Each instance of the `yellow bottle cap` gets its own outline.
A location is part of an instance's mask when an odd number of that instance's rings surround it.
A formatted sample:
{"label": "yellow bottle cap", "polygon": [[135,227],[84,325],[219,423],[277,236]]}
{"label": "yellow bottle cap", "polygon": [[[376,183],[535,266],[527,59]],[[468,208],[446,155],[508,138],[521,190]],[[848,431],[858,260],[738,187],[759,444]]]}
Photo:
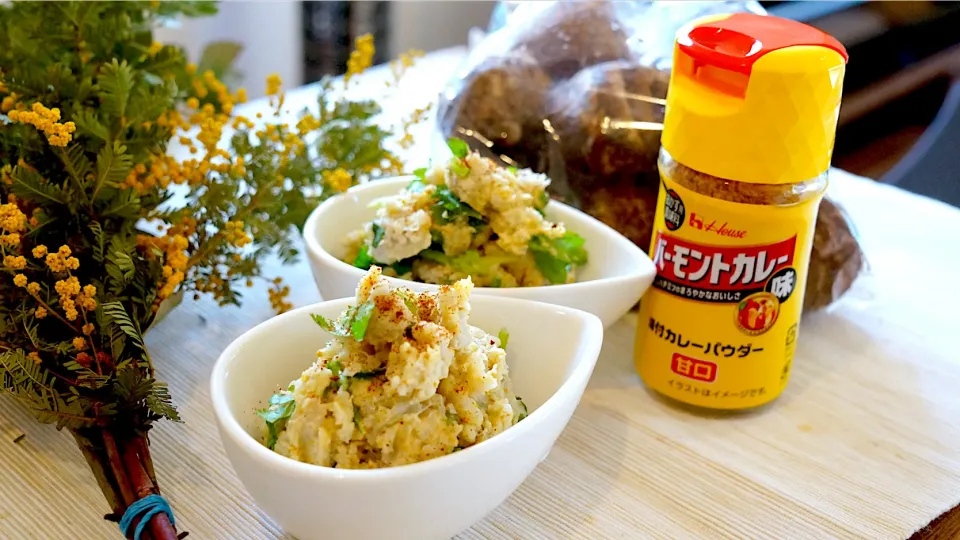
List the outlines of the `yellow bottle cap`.
{"label": "yellow bottle cap", "polygon": [[740,13],[700,19],[684,27],[677,35],[662,138],[662,146],[679,163],[712,176],[751,183],[778,184],[802,182],[825,172],[829,167],[833,149],[847,55],[843,46],[834,38],[805,24],[777,17]]}

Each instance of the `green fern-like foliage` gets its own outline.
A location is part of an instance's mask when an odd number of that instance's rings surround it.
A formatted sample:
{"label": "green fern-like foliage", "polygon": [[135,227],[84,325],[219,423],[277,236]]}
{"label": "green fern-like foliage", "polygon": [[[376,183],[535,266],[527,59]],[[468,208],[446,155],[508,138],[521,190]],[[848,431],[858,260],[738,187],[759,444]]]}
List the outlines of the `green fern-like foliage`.
{"label": "green fern-like foliage", "polygon": [[[0,3],[0,281],[0,387],[23,402],[39,421],[75,430],[101,426],[143,433],[159,418],[179,420],[168,388],[157,379],[142,335],[153,323],[161,303],[175,293],[212,294],[220,304],[240,304],[245,283],[261,276],[262,259],[276,255],[288,262],[295,259],[294,235],[316,203],[362,178],[374,178],[396,168],[397,160],[384,146],[390,133],[373,123],[379,109],[373,101],[355,103],[327,96],[334,83],[325,80],[316,113],[301,125],[274,124],[268,128],[232,116],[233,105],[244,100],[215,79],[217,75],[234,76],[228,62],[239,53],[236,47],[221,45],[204,56],[200,69],[190,64],[179,47],[154,43],[152,28],[164,19],[214,13],[213,2],[164,2],[55,1]],[[193,162],[177,162],[167,156],[171,140],[190,147]],[[228,152],[217,151],[217,142],[230,131]],[[188,203],[177,208],[167,204],[175,193]],[[332,171],[339,180],[335,186],[327,182]],[[282,100],[275,96],[278,114]]]}

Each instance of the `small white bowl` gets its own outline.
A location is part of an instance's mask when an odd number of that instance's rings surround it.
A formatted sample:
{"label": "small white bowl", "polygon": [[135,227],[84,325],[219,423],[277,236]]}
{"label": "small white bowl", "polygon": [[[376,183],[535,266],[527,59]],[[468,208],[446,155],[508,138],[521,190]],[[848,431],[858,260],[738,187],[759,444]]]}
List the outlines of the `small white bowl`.
{"label": "small white bowl", "polygon": [[[610,227],[580,211],[556,201],[551,201],[546,208],[547,217],[584,237],[589,263],[579,270],[576,283],[535,287],[501,288],[475,287],[473,295],[520,298],[557,304],[593,313],[600,318],[604,327],[609,327],[633,307],[653,281],[655,274],[653,263],[644,251]],[[369,203],[378,198],[399,193],[414,177],[408,176],[374,181],[360,185],[327,200],[315,209],[306,221],[303,232],[311,269],[322,298],[339,298],[351,296],[365,271],[339,259],[346,253],[345,237],[351,232],[361,228],[375,217],[376,210],[369,207]],[[435,290],[435,285],[388,277],[394,285],[402,285],[416,291]]]}
{"label": "small white bowl", "polygon": [[260,508],[290,534],[302,540],[434,540],[447,539],[474,524],[504,501],[547,455],[578,404],[599,355],[604,333],[599,319],[587,312],[540,303],[507,298],[472,297],[470,323],[496,335],[501,327],[510,331],[506,357],[517,396],[522,397],[531,414],[499,435],[460,452],[416,464],[373,470],[348,470],[329,468],[298,462],[275,453],[258,442],[260,420],[254,410],[264,407],[271,394],[299,376],[315,359],[315,353],[329,337],[308,316],[313,312],[332,319],[355,300],[349,299],[334,300],[297,309],[264,322],[238,338],[222,353],[211,374],[211,397],[223,445],[235,471]]}

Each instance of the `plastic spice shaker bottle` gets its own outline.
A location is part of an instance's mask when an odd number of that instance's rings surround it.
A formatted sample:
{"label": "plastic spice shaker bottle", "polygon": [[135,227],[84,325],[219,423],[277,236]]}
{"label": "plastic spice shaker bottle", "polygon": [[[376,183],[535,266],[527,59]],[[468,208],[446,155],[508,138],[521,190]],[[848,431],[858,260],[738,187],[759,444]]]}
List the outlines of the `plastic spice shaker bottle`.
{"label": "plastic spice shaker bottle", "polygon": [[641,302],[635,352],[636,368],[649,389],[685,404],[712,410],[743,410],[763,405],[779,397],[788,380],[796,343],[817,211],[826,186],[840,104],[847,52],[835,38],[806,25],[785,19],[744,13],[709,17],[686,25],[677,35],[659,162],[661,184],[650,252],[658,272],[653,285]]}

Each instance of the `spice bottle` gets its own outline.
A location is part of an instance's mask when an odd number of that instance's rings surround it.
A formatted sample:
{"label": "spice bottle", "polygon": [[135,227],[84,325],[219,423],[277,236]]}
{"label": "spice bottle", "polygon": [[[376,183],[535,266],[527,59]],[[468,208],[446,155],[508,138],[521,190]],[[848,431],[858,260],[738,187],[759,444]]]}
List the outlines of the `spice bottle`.
{"label": "spice bottle", "polygon": [[833,147],[847,53],[836,39],[804,24],[780,18],[746,13],[705,18],[685,26],[677,35],[659,161],[661,181],[650,251],[657,273],[653,285],[641,302],[635,350],[635,366],[648,388],[684,404],[714,410],[743,410],[763,405],[778,397],[787,383],[796,346],[808,266],[818,207],[824,192]]}

